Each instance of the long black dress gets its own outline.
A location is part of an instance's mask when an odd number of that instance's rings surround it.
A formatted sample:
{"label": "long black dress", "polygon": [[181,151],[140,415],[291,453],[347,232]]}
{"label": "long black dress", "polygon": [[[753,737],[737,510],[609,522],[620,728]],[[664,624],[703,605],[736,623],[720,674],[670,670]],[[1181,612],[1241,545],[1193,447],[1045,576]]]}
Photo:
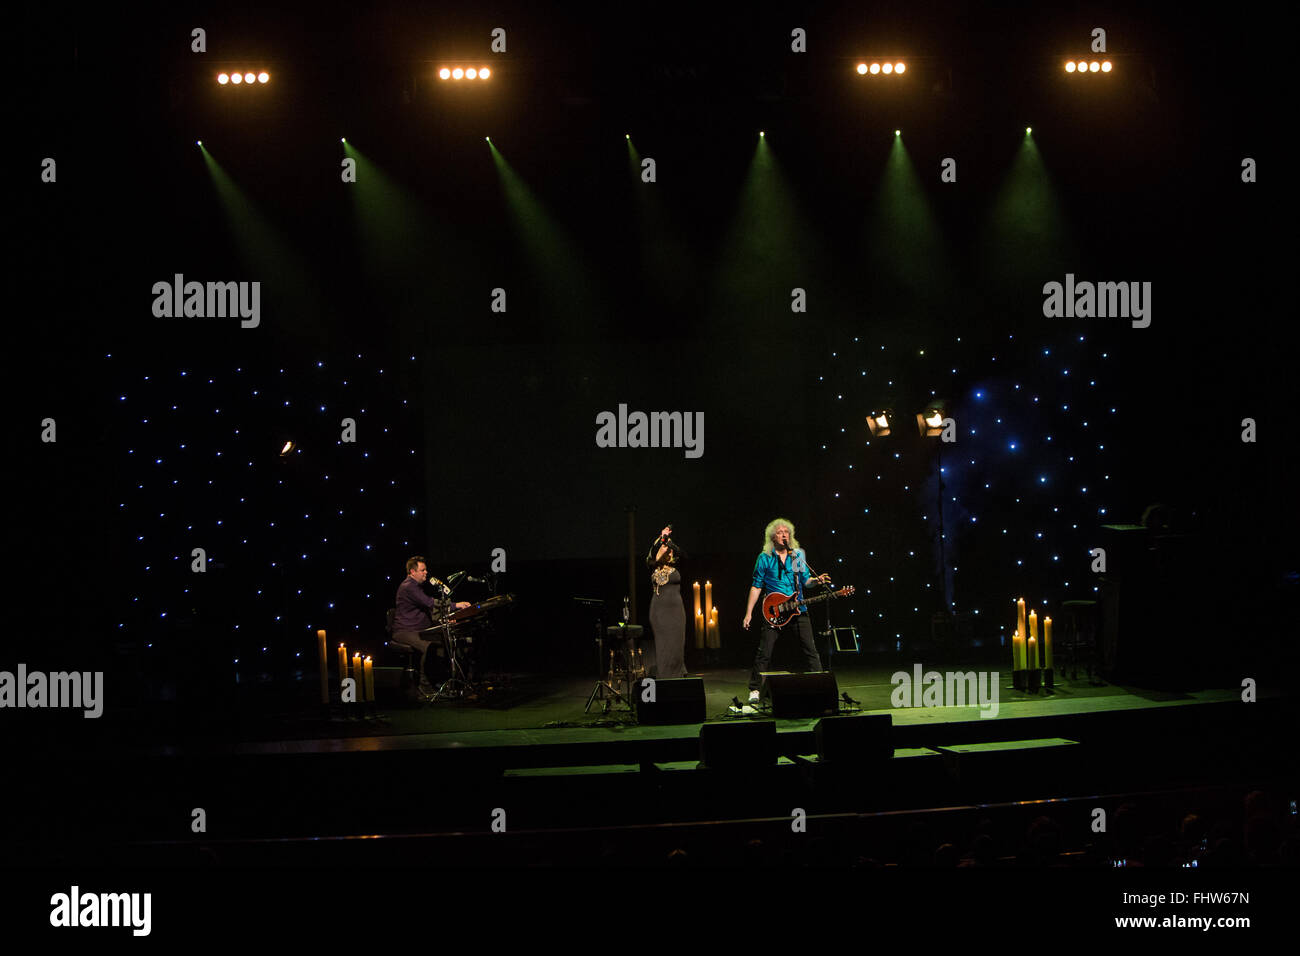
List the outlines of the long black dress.
{"label": "long black dress", "polygon": [[654,639],[656,660],[655,677],[661,679],[675,679],[685,676],[684,650],[686,614],[680,589],[681,576],[676,566],[682,551],[669,539],[669,550],[661,562],[655,561],[661,543],[656,539],[647,556],[646,563],[652,572],[664,567],[669,570],[666,583],[657,584],[652,574],[652,587],[655,592],[650,604],[650,624]]}

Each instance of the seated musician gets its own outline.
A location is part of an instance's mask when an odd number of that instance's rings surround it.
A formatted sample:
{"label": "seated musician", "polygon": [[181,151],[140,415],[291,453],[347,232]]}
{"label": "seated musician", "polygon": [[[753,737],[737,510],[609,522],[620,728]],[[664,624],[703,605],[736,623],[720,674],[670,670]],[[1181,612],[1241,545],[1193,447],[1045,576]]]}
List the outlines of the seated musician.
{"label": "seated musician", "polygon": [[[428,669],[428,651],[433,642],[420,632],[434,625],[436,619],[442,619],[448,611],[447,586],[437,579],[433,579],[437,596],[431,595],[424,589],[429,574],[424,556],[416,555],[406,561],[407,575],[397,589],[393,627],[392,642],[421,650],[419,691],[424,696],[431,696],[434,692]],[[470,607],[469,602],[457,602],[454,607],[460,609]]]}

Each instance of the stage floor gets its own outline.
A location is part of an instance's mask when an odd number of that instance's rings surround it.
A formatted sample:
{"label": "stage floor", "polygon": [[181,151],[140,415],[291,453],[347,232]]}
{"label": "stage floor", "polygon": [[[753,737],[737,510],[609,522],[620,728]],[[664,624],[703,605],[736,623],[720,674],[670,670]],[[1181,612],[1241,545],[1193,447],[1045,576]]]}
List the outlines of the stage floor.
{"label": "stage floor", "polygon": [[[382,703],[370,717],[340,715],[337,706],[329,720],[322,719],[318,710],[310,713],[268,714],[256,723],[244,722],[245,738],[236,752],[309,752],[321,750],[493,747],[593,741],[698,737],[700,723],[665,726],[639,726],[625,705],[616,704],[607,715],[598,701],[583,712],[596,683],[592,678],[507,675],[495,691],[474,702],[445,701],[416,705]],[[860,709],[843,713],[890,714],[897,729],[916,728],[906,737],[931,739],[944,725],[967,724],[961,738],[997,739],[1022,721],[1223,703],[1239,700],[1240,689],[1229,688],[1176,692],[1091,683],[1086,679],[1059,681],[1053,690],[1030,695],[1012,688],[1009,673],[1001,674],[996,712],[978,707],[895,707],[891,705],[893,667],[855,667],[837,669],[838,689],[860,703]],[[708,719],[756,719],[771,716],[763,712],[742,717],[732,712],[733,699],[747,700],[747,669],[722,669],[689,675],[704,679]],[[812,719],[778,721],[778,732],[807,732],[817,721]],[[949,668],[956,671],[980,670],[974,666]]]}

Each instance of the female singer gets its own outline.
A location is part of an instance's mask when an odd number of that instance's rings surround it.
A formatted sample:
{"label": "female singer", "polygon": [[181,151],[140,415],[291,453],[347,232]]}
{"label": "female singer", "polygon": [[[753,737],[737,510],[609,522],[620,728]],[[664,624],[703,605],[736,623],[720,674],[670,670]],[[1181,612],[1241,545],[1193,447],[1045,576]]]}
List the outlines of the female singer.
{"label": "female singer", "polygon": [[650,606],[650,624],[654,636],[656,656],[656,678],[673,679],[684,677],[686,673],[684,661],[685,611],[680,590],[681,576],[678,570],[678,563],[685,555],[671,538],[672,526],[667,524],[646,555],[646,566],[651,569],[654,594]]}

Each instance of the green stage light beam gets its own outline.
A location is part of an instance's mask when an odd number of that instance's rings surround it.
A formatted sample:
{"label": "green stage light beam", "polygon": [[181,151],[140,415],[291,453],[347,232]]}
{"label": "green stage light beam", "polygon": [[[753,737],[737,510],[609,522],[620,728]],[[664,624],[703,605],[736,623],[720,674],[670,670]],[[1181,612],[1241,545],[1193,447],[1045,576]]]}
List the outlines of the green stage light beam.
{"label": "green stage light beam", "polygon": [[287,298],[302,314],[296,328],[312,327],[307,322],[319,314],[320,300],[310,270],[288,242],[238,186],[200,141],[199,145],[206,167],[227,217],[231,235],[247,265],[254,273],[253,278],[263,282],[263,289],[270,287],[287,293]]}
{"label": "green stage light beam", "polygon": [[[721,264],[713,284],[710,310],[727,333],[752,334],[757,331],[788,328],[792,315],[797,325],[807,316],[791,312],[791,289],[803,288],[810,297],[813,289],[830,286],[820,280],[820,264],[828,261],[816,232],[809,225],[765,135],[760,132],[720,260]],[[756,321],[765,328],[756,330]]]}
{"label": "green stage light beam", "polygon": [[928,306],[941,296],[953,280],[949,255],[926,193],[900,132],[896,130],[871,211],[866,239],[866,256],[873,293],[879,293],[882,301],[894,302],[905,307],[921,301]]}
{"label": "green stage light beam", "polygon": [[1043,283],[1053,276],[1058,279],[1078,266],[1078,252],[1063,205],[1028,126],[1020,147],[991,208],[981,244],[983,274],[1006,287],[1023,289],[1026,283],[1037,283],[1033,290],[1037,295]]}
{"label": "green stage light beam", "polygon": [[642,159],[629,134],[626,134],[629,180],[636,197],[635,202],[638,218],[642,276],[647,288],[659,290],[676,286],[689,276],[689,256],[678,237],[668,228],[659,185],[642,182]]}
{"label": "green stage light beam", "polygon": [[488,143],[507,205],[514,214],[517,234],[533,271],[540,282],[556,315],[578,316],[589,323],[599,319],[594,292],[598,281],[582,266],[583,259],[577,247],[559,223],[555,221],[532,190],[514,170],[494,143],[489,138]]}

